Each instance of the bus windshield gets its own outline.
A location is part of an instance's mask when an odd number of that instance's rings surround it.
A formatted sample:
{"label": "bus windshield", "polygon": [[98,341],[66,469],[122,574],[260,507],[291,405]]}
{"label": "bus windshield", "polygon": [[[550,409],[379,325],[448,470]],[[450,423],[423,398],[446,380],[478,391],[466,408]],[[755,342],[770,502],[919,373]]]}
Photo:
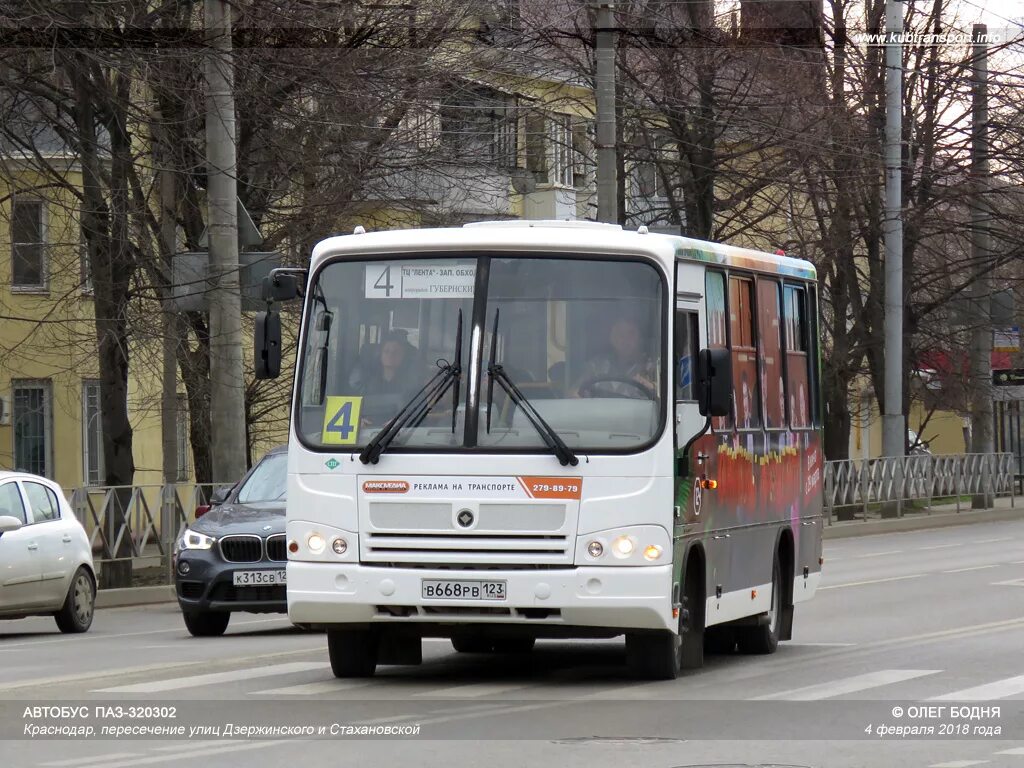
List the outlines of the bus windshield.
{"label": "bus windshield", "polygon": [[[361,448],[371,441],[440,371],[450,366],[462,369],[460,378],[407,419],[387,450],[426,449],[544,451],[549,446],[524,409],[531,406],[572,450],[589,452],[639,450],[659,433],[663,419],[663,362],[664,288],[658,271],[648,262],[586,258],[463,256],[447,258],[433,254],[429,257],[390,258],[386,261],[334,261],[319,270],[311,287],[296,406],[297,432],[304,443],[313,449]],[[529,404],[525,407],[490,379],[496,365]],[[476,419],[465,418],[471,403],[477,408]],[[462,344],[455,343],[461,327]]]}

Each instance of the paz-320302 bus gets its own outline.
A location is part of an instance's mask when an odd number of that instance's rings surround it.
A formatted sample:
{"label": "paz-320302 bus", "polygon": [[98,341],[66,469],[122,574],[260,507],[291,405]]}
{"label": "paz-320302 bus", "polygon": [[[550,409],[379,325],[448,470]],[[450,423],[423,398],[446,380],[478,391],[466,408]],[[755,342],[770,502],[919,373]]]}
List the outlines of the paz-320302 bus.
{"label": "paz-320302 bus", "polygon": [[[420,663],[422,637],[449,637],[458,652],[528,652],[538,637],[626,637],[627,659],[643,677],[670,678],[702,664],[705,641],[751,653],[769,653],[792,633],[793,605],[813,596],[820,575],[823,458],[821,445],[816,284],[813,266],[801,260],[609,225],[560,222],[498,222],[456,228],[363,233],[327,239],[316,246],[308,270],[276,270],[265,286],[270,300],[304,297],[290,431],[287,521],[289,615],[293,623],[326,628],[331,666],[338,677],[372,675],[377,665]],[[273,377],[280,370],[280,318],[271,305],[256,321],[256,374]]]}

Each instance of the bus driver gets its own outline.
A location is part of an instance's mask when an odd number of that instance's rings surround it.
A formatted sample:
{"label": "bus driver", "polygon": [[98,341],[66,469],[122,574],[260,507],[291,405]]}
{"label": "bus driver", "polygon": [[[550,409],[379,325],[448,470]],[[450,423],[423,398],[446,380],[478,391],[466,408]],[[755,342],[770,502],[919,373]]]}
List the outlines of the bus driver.
{"label": "bus driver", "polygon": [[608,350],[588,361],[576,390],[578,397],[590,397],[613,396],[655,400],[657,391],[658,369],[656,361],[650,354],[643,341],[640,323],[634,317],[620,316],[612,325],[609,333]]}

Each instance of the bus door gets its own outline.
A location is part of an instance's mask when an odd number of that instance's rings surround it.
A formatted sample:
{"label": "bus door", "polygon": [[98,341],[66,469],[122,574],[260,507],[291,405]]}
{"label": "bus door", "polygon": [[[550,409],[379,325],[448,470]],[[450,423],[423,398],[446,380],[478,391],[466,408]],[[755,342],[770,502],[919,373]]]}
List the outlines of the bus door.
{"label": "bus door", "polygon": [[[698,351],[706,345],[706,330],[704,298],[704,269],[699,264],[677,264],[677,274],[675,304],[673,323],[673,359],[675,375],[674,418],[676,434],[676,448],[679,452],[703,427],[705,420],[700,414],[696,394],[696,363]],[[685,466],[678,461],[676,498],[679,509],[676,518],[677,529],[690,517],[689,498],[693,480],[692,472],[686,468],[692,466],[692,461],[687,461]]]}

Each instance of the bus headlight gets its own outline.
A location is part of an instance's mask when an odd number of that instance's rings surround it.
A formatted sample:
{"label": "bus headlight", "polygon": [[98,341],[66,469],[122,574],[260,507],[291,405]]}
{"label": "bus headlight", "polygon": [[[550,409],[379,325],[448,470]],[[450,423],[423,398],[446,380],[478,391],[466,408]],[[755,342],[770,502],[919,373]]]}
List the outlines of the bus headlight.
{"label": "bus headlight", "polygon": [[326,545],[324,537],[318,533],[312,533],[307,540],[307,546],[312,553],[317,554],[322,553]]}
{"label": "bus headlight", "polygon": [[580,565],[609,567],[664,566],[672,560],[671,536],[665,527],[657,525],[632,525],[587,532],[577,537],[574,549],[575,562]]}
{"label": "bus headlight", "polygon": [[646,560],[653,562],[659,559],[663,550],[661,546],[657,545],[650,545],[645,548],[643,555]]}
{"label": "bus headlight", "polygon": [[631,556],[636,548],[633,539],[629,536],[623,535],[615,538],[612,543],[612,551],[614,555],[620,558],[627,558]]}
{"label": "bus headlight", "polygon": [[332,542],[332,548],[334,552],[338,555],[344,555],[347,550],[347,543],[345,539],[340,537],[335,537]]}

